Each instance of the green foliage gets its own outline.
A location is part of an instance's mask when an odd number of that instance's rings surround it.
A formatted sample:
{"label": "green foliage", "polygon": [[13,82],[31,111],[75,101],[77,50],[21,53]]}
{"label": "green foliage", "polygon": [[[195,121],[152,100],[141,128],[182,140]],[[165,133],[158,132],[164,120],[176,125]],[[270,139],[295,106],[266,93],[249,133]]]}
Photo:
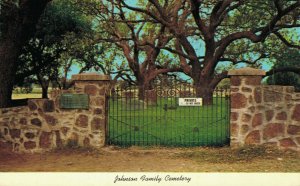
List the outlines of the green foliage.
{"label": "green foliage", "polygon": [[[234,10],[230,12],[225,19],[223,23],[217,30],[218,37],[222,38],[226,35],[247,30],[252,30],[259,34],[259,28],[262,28],[268,24],[277,13],[273,0],[264,1],[266,0],[253,0],[251,1],[245,1],[245,4]],[[243,63],[255,68],[261,68],[263,64],[272,65],[276,59],[276,54],[280,53],[287,47],[274,34],[270,34],[263,42],[253,42],[248,39],[242,39],[236,40],[229,45],[226,50],[223,57],[229,58],[233,60],[235,64],[239,63]],[[299,33],[296,29],[290,28],[284,29],[278,29],[279,33],[292,44],[299,45]],[[297,24],[297,9],[296,11],[290,12],[279,21],[278,21],[277,25],[287,25],[291,26]],[[278,1],[282,8],[285,8],[296,1]]]}
{"label": "green foliage", "polygon": [[91,26],[91,22],[89,18],[83,15],[71,0],[53,0],[46,8],[37,25],[37,30],[34,36],[23,48],[22,53],[19,57],[16,81],[19,84],[24,82],[24,78],[32,77],[30,78],[39,82],[42,86],[47,87],[50,81],[57,81],[60,75],[60,69],[62,65],[60,58],[62,53],[66,51],[68,46],[63,42],[66,35],[73,33],[73,38],[78,38],[77,41],[86,35],[92,33]]}
{"label": "green foliage", "polygon": [[217,86],[218,87],[222,89],[229,89],[230,87],[230,79],[228,78],[221,80]]}
{"label": "green foliage", "polygon": [[[292,72],[279,72],[281,73],[276,73],[267,78],[266,83],[272,85],[285,85],[294,86],[296,91],[300,91],[300,75]],[[277,54],[277,60],[272,68],[275,69],[282,67],[299,67],[300,55],[300,54],[299,50],[293,49],[287,49],[282,53]]]}
{"label": "green foliage", "polygon": [[37,30],[36,37],[44,40],[46,44],[55,44],[60,42],[64,37],[67,32],[71,32],[75,33],[79,36],[86,33],[91,33],[91,26],[92,28],[91,21],[88,17],[84,16],[79,10],[79,7],[76,7],[72,2],[72,0],[54,0],[48,5],[37,26]]}

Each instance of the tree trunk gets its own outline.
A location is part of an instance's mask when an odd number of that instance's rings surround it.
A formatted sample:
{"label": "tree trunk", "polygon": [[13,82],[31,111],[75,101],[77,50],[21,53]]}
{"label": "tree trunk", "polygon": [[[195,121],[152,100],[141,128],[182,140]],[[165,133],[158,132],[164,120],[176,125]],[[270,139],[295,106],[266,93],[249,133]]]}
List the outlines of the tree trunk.
{"label": "tree trunk", "polygon": [[144,100],[145,98],[145,86],[143,84],[139,84],[138,87],[138,99],[140,100]]}
{"label": "tree trunk", "polygon": [[203,105],[212,105],[213,103],[213,95],[214,89],[212,88],[201,86],[197,86],[195,87],[196,93],[196,97],[198,97],[202,98],[203,102]]}
{"label": "tree trunk", "polygon": [[11,39],[6,39],[0,46],[0,97],[0,108],[4,108],[10,106],[11,101],[11,97],[14,83],[16,68],[16,63],[18,56],[18,48],[12,43],[14,42],[9,40]]}
{"label": "tree trunk", "polygon": [[200,76],[200,79],[198,75],[198,79],[194,79],[194,83],[196,95],[197,97],[201,97],[203,101],[203,105],[212,105],[213,103],[213,96],[214,88],[216,87],[211,86],[211,83],[213,79],[213,77],[206,77]]}
{"label": "tree trunk", "polygon": [[138,87],[138,98],[139,100],[143,100],[144,101],[146,97],[145,94],[146,96],[146,91],[149,90],[150,90],[150,84],[148,80],[143,80],[145,81],[139,82]]}
{"label": "tree trunk", "polygon": [[42,86],[42,98],[44,99],[48,99],[48,86]]}
{"label": "tree trunk", "polygon": [[48,99],[48,89],[50,81],[50,80],[43,79],[43,77],[41,75],[37,74],[36,74],[38,81],[42,89],[42,98],[47,99]]}

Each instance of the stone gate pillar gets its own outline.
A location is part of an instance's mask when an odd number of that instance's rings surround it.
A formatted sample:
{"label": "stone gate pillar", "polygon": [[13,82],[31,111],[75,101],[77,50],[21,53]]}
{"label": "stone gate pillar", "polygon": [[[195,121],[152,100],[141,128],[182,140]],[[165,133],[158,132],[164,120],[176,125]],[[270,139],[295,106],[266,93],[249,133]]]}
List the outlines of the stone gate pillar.
{"label": "stone gate pillar", "polygon": [[[88,136],[85,136],[84,139],[80,140],[83,146],[89,146],[98,148],[104,146],[107,133],[107,120],[108,112],[107,108],[108,100],[107,98],[110,91],[110,76],[106,75],[103,75],[95,73],[84,73],[80,74],[72,75],[72,79],[75,83],[75,93],[84,93],[89,95],[89,107],[88,111],[82,111],[82,113],[78,113],[75,117],[75,124],[78,128],[82,128],[88,131]],[[80,138],[80,136],[75,136],[75,138]]]}
{"label": "stone gate pillar", "polygon": [[[266,72],[262,70],[247,67],[235,70],[231,70],[227,73],[230,77],[231,91],[231,102],[230,125],[230,146],[235,147],[244,145],[245,141],[244,138],[249,129],[249,124],[252,118],[251,116],[256,108],[252,105],[255,101],[257,103],[261,101],[259,96],[255,96],[255,87],[261,84],[262,77],[266,75]],[[259,138],[259,134],[252,133],[246,140],[256,140]],[[254,91],[254,97],[252,96]],[[256,95],[261,95],[260,93]]]}

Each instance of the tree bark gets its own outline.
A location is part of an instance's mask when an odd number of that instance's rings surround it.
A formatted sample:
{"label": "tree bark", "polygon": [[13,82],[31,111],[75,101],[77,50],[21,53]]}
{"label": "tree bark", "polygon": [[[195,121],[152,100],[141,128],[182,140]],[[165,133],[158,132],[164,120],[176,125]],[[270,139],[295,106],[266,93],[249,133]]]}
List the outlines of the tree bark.
{"label": "tree bark", "polygon": [[16,63],[18,55],[18,47],[14,45],[14,42],[10,39],[6,39],[6,41],[2,43],[1,42],[0,49],[0,97],[0,108],[9,107],[11,103],[11,97],[13,88],[16,69]]}
{"label": "tree bark", "polygon": [[213,103],[213,95],[214,89],[215,87],[211,85],[212,79],[214,77],[205,77],[201,76],[199,79],[199,76],[197,76],[193,78],[197,78],[198,79],[194,79],[194,85],[195,89],[196,97],[198,97],[202,98],[203,102],[203,105],[212,105]]}
{"label": "tree bark", "polygon": [[42,86],[42,98],[44,99],[48,99],[48,86]]}
{"label": "tree bark", "polygon": [[197,97],[198,97],[202,98],[203,102],[203,105],[212,105],[213,103],[213,95],[214,89],[208,87],[202,86],[195,86],[196,96]]}
{"label": "tree bark", "polygon": [[36,74],[38,81],[42,89],[42,98],[44,99],[48,99],[48,89],[50,81],[51,80],[44,79],[41,75],[37,74]]}
{"label": "tree bark", "polygon": [[150,84],[148,80],[144,79],[142,80],[144,81],[139,81],[138,84],[138,98],[139,100],[143,100],[143,102],[146,98],[145,95],[147,90],[151,89],[150,88]]}

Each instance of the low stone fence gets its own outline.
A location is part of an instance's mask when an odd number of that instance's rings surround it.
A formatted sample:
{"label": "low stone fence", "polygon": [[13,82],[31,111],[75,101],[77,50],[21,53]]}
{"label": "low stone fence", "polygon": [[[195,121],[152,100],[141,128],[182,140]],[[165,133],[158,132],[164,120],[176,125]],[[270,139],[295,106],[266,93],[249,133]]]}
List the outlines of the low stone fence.
{"label": "low stone fence", "polygon": [[294,92],[294,87],[284,86],[275,86],[261,85],[261,79],[265,72],[260,70],[246,68],[244,69],[230,71],[228,75],[231,75],[231,129],[231,146],[242,146],[246,144],[251,145],[255,144],[259,145],[263,144],[265,145],[276,146],[282,149],[286,149],[286,148],[300,151],[300,93]]}
{"label": "low stone fence", "polygon": [[[106,97],[110,85],[108,77],[94,74],[83,74],[72,77],[75,83],[75,88],[72,90],[56,90],[51,93],[51,99],[28,99],[28,106],[0,109],[0,148],[4,148],[15,151],[24,152],[40,152],[66,146],[82,146],[98,148],[104,146],[105,142],[106,126]],[[89,98],[89,105],[88,109],[66,109],[60,108],[59,100],[63,93],[82,94],[88,94]]]}
{"label": "low stone fence", "polygon": [[[28,99],[28,106],[0,109],[0,149],[4,148],[15,151],[24,152],[41,152],[65,146],[81,146],[98,148],[104,146],[107,133],[107,108],[108,103],[107,96],[110,90],[110,80],[108,76],[93,74],[79,74],[72,77],[75,82],[75,86],[73,90],[53,91],[51,94],[51,99]],[[230,146],[235,147],[247,145],[268,145],[300,151],[300,93],[294,92],[294,87],[282,86],[271,86],[261,85],[261,80],[265,73],[264,71],[247,68],[230,71],[231,81],[231,115],[230,119],[231,131],[231,139]],[[74,109],[61,108],[60,101],[62,95],[67,93],[70,94],[84,94],[88,95],[88,108]]]}

